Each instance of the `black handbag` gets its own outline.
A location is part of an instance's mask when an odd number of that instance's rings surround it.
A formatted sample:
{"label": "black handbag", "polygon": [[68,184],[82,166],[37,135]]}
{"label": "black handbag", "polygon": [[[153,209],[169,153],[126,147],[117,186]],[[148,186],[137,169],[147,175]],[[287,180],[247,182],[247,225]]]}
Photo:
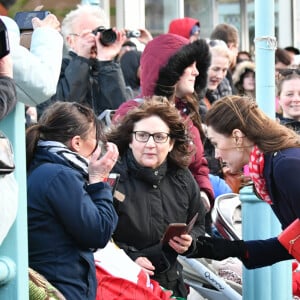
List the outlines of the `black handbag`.
{"label": "black handbag", "polygon": [[15,168],[14,159],[13,149],[11,144],[9,140],[4,133],[0,131],[0,176],[9,174],[13,172]]}

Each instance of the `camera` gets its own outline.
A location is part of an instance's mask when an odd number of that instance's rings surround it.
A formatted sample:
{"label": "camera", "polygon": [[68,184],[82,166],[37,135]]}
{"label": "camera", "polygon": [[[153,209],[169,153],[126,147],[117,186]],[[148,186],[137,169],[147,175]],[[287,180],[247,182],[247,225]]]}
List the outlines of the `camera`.
{"label": "camera", "polygon": [[0,59],[7,55],[10,51],[10,47],[9,42],[7,29],[5,25],[1,19],[0,20]]}
{"label": "camera", "polygon": [[127,38],[137,38],[141,36],[141,32],[138,30],[128,30],[130,31],[126,31],[126,34]]}
{"label": "camera", "polygon": [[116,41],[117,37],[117,34],[113,30],[112,28],[106,29],[102,26],[100,26],[93,30],[92,32],[95,36],[99,31],[101,33],[100,38],[100,43],[105,46],[108,46],[112,44]]}
{"label": "camera", "polygon": [[[100,26],[95,29],[91,32],[95,35],[99,32],[101,33],[100,38],[100,43],[105,46],[108,46],[112,44],[116,41],[117,37],[117,35],[115,31],[111,28],[107,29],[106,30],[104,26]],[[134,38],[140,37],[140,31],[138,30],[127,30],[126,32],[126,36],[127,38],[136,37]]]}

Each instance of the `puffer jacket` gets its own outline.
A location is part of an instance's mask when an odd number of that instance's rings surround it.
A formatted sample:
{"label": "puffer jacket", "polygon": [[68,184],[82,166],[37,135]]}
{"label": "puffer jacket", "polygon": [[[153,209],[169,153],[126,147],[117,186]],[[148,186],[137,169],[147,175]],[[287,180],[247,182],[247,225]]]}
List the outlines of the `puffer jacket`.
{"label": "puffer jacket", "polygon": [[15,21],[9,17],[1,16],[1,20],[4,22],[8,32],[10,47],[10,52],[13,63],[13,76],[16,84],[17,98],[18,101],[31,106],[35,106],[45,101],[55,93],[60,71],[62,58],[63,46],[63,39],[59,31],[51,28],[41,27],[35,29],[32,35],[30,51],[24,47],[20,45],[20,31]]}
{"label": "puffer jacket", "polygon": [[[180,36],[173,34],[165,34],[157,37],[147,44],[141,58],[141,95],[137,99],[127,101],[121,105],[114,115],[114,122],[116,123],[131,109],[138,106],[143,97],[151,96],[155,94],[165,96],[169,95],[169,91],[159,93],[155,93],[159,80],[167,81],[168,84],[174,85],[181,75],[177,72],[183,71],[185,61],[194,59],[194,56],[190,54],[192,48],[183,52],[178,61],[173,61],[168,65],[172,57],[180,52],[183,47],[189,44],[188,40]],[[207,194],[212,204],[214,197],[213,190],[208,175],[209,171],[206,160],[204,156],[204,149],[198,129],[191,123],[189,128],[193,137],[193,142],[197,151],[193,157],[189,167],[201,190]],[[205,56],[205,53],[201,53],[201,45],[199,49],[200,52],[197,57],[197,68],[201,75],[196,78],[195,89],[199,90],[206,88],[207,68],[210,62],[210,57]],[[177,99],[177,106],[184,118],[189,118],[189,112],[185,107],[185,103],[181,99]],[[160,79],[160,71],[167,66],[174,71]],[[197,40],[194,45],[191,47],[198,47]]]}
{"label": "puffer jacket", "polygon": [[[115,166],[113,171],[120,174],[120,179],[117,187],[117,191],[125,196],[124,201],[121,202],[114,198],[114,203],[119,219],[118,224],[113,236],[115,242],[121,246],[133,260],[140,256],[146,256],[155,265],[156,269],[154,279],[159,280],[160,274],[166,272],[170,280],[174,280],[181,276],[172,268],[176,263],[177,253],[167,245],[163,247],[160,242],[164,232],[170,223],[188,223],[198,211],[198,218],[191,232],[193,239],[204,234],[204,218],[205,210],[200,198],[199,189],[191,173],[188,169],[183,169],[173,166],[166,162],[156,169],[149,168],[140,166],[134,158],[131,150],[129,149]],[[187,252],[188,253],[193,250],[194,242]]]}
{"label": "puffer jacket", "polygon": [[103,182],[87,185],[85,174],[71,164],[60,157],[43,149],[38,148],[31,166],[27,180],[28,220],[29,266],[44,276],[51,283],[62,292],[66,299],[94,300],[96,296],[96,289],[97,285],[95,267],[92,249],[103,248],[111,237],[112,233],[116,226],[118,218],[113,206],[111,190],[108,184]]}
{"label": "puffer jacket", "polygon": [[87,105],[93,109],[96,115],[98,115],[102,112],[107,109],[113,110],[118,108],[121,104],[127,100],[127,96],[125,83],[122,71],[119,63],[112,61],[99,61],[95,59],[88,59],[79,56],[73,52],[71,50],[68,56],[63,59],[60,77],[57,86],[56,94],[47,101],[38,106],[38,116],[52,103],[58,101],[76,102]]}

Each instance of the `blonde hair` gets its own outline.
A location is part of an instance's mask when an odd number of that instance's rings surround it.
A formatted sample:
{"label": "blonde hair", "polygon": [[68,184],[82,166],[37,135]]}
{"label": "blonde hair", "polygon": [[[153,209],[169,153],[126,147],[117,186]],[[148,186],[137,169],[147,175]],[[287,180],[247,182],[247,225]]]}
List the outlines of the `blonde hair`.
{"label": "blonde hair", "polygon": [[212,57],[216,56],[223,57],[227,58],[229,62],[229,66],[231,64],[232,60],[233,59],[232,54],[228,47],[225,45],[215,45],[217,46],[210,47],[210,51],[212,55]]}

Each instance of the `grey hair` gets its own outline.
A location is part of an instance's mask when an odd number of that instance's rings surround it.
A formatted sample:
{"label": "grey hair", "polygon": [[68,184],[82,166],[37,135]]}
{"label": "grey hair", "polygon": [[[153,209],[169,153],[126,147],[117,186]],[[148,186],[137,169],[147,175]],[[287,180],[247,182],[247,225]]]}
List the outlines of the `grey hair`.
{"label": "grey hair", "polygon": [[73,33],[73,29],[74,25],[79,18],[86,15],[93,16],[99,19],[99,26],[109,27],[109,21],[106,15],[104,10],[101,7],[92,5],[77,5],[76,9],[70,11],[65,17],[62,22],[61,31],[66,46],[68,47],[68,44],[66,39],[69,34]]}

